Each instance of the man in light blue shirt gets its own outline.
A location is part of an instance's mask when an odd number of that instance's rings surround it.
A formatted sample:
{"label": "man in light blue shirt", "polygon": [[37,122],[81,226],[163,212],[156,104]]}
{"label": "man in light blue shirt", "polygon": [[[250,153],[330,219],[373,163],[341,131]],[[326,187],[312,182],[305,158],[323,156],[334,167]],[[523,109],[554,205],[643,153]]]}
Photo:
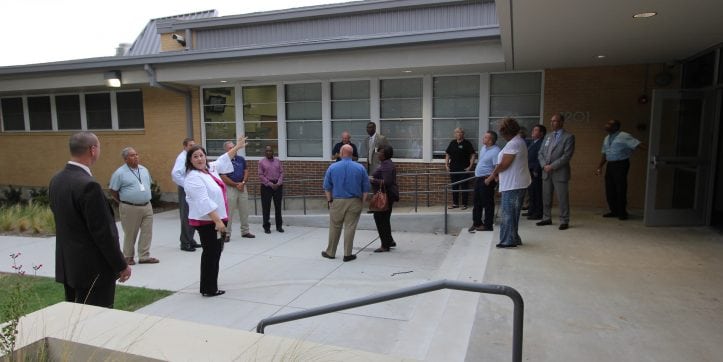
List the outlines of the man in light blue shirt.
{"label": "man in light blue shirt", "polygon": [[352,161],[353,149],[351,145],[346,144],[341,147],[341,154],[342,160],[331,164],[325,173],[323,186],[330,211],[330,219],[328,248],[320,253],[324,258],[335,259],[336,250],[343,226],[344,232],[344,262],[356,259],[356,255],[352,255],[353,242],[357,225],[359,220],[363,205],[370,190],[370,185],[366,170],[361,164]]}
{"label": "man in light blue shirt", "polygon": [[136,239],[140,233],[138,245],[139,263],[158,263],[159,260],[150,256],[150,246],[152,237],[153,211],[151,203],[151,185],[152,181],[149,171],[143,166],[139,164],[139,154],[131,147],[125,147],[121,153],[125,163],[114,172],[110,181],[110,191],[113,198],[119,205],[119,214],[124,234],[123,253],[129,266],[135,264],[135,250]]}
{"label": "man in light blue shirt", "polygon": [[[483,137],[483,147],[481,147],[479,154],[479,159],[475,169],[476,182],[474,194],[473,213],[473,225],[467,230],[471,233],[478,231],[493,231],[494,211],[495,207],[494,200],[494,195],[497,182],[491,182],[488,186],[484,181],[493,171],[498,162],[498,156],[500,149],[496,144],[498,136],[495,131],[487,131]],[[483,220],[483,211],[484,213],[484,223]]]}
{"label": "man in light blue shirt", "polygon": [[643,144],[626,132],[620,131],[621,125],[618,120],[610,120],[605,124],[605,129],[608,134],[603,141],[601,160],[595,174],[600,176],[603,166],[607,163],[605,175],[605,182],[606,196],[610,211],[602,216],[605,217],[617,217],[621,220],[625,220],[629,217],[626,209],[627,199],[627,177],[630,165],[629,159],[636,148],[646,149]]}

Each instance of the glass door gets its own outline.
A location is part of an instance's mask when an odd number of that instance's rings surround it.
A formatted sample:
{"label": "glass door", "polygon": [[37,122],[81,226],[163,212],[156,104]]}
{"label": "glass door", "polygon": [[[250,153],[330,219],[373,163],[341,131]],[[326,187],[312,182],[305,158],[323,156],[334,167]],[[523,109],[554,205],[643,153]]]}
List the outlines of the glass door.
{"label": "glass door", "polygon": [[653,106],[651,118],[646,199],[644,222],[647,226],[705,225],[709,224],[712,195],[711,189],[714,133],[715,106],[715,91],[657,90],[653,94]]}

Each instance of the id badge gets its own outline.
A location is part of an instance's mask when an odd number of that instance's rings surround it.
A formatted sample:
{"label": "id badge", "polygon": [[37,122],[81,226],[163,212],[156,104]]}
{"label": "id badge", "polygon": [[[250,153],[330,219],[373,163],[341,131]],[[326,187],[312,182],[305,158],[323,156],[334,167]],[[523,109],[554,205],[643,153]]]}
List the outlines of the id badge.
{"label": "id badge", "polygon": [[139,189],[142,193],[143,192],[146,190],[144,185],[141,182],[139,185]]}

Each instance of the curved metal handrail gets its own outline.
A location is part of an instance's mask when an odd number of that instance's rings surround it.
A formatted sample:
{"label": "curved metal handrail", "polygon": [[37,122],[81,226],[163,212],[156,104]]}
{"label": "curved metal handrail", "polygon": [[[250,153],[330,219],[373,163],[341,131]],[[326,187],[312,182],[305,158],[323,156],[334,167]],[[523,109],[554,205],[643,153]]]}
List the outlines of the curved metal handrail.
{"label": "curved metal handrail", "polygon": [[300,311],[262,319],[257,325],[257,333],[263,334],[266,327],[272,325],[311,317],[397,299],[443,289],[450,289],[475,292],[487,294],[505,295],[513,301],[513,325],[512,358],[513,362],[522,362],[523,325],[524,303],[518,291],[511,287],[502,285],[484,284],[449,280],[445,279],[399,289],[394,291],[386,292]]}

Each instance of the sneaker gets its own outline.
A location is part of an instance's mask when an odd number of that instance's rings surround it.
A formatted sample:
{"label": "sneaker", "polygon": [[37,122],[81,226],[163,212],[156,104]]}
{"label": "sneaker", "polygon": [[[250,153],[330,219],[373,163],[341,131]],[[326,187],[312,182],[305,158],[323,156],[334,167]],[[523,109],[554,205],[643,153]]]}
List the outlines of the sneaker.
{"label": "sneaker", "polygon": [[475,232],[477,228],[477,226],[473,226],[475,225],[471,226],[472,227],[468,228],[468,232],[471,233],[475,233]]}
{"label": "sneaker", "polygon": [[242,237],[245,238],[255,238],[255,235],[251,233],[245,233],[247,234],[243,234]]}

